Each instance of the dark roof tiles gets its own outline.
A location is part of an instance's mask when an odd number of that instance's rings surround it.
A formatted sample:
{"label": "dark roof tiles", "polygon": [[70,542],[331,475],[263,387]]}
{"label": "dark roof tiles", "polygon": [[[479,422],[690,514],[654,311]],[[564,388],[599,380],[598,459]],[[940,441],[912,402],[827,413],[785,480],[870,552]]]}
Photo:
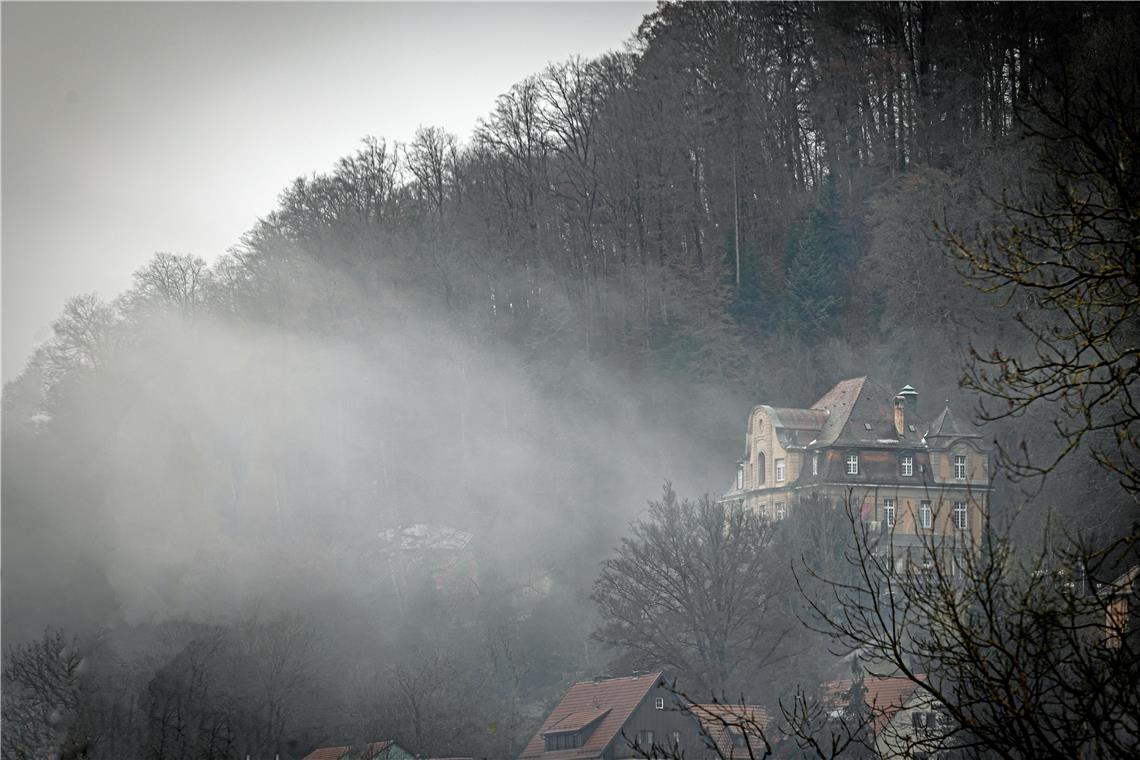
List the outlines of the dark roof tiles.
{"label": "dark roof tiles", "polygon": [[952,412],[947,405],[931,424],[925,437],[980,437],[975,431],[962,424]]}
{"label": "dark roof tiles", "polygon": [[813,405],[811,409],[827,411],[828,415],[827,419],[816,440],[819,445],[827,445],[833,443],[840,435],[846,426],[853,408],[861,393],[867,379],[866,376],[840,381]]}

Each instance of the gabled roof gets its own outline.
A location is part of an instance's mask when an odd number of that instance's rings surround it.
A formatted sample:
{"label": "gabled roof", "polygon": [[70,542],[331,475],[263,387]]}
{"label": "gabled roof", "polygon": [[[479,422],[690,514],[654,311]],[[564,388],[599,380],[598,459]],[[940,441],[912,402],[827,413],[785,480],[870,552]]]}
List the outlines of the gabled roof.
{"label": "gabled roof", "polygon": [[[879,733],[906,704],[912,697],[919,686],[914,680],[903,677],[867,676],[863,679],[864,695],[864,702],[871,712],[873,732]],[[835,705],[852,689],[852,679],[829,682],[826,688],[827,700]],[[915,677],[922,682],[926,680],[926,675],[920,674]]]}
{"label": "gabled roof", "polygon": [[938,437],[981,437],[972,428],[961,423],[947,405],[931,424],[926,436],[927,438]]}
{"label": "gabled roof", "polygon": [[[599,757],[619,734],[631,715],[648,693],[662,679],[659,673],[575,683],[567,692],[523,750],[519,758],[547,757],[562,760]],[[573,749],[545,752],[545,734],[569,730],[562,726],[577,724],[585,727],[597,722],[582,746]]]}
{"label": "gabled roof", "polygon": [[[356,747],[359,751],[352,754],[350,760],[371,760],[386,753],[391,748],[395,746],[392,740],[384,740],[376,742],[372,742],[362,747]],[[354,745],[338,746],[317,748],[303,759],[306,760],[340,760],[349,754],[350,750],[354,750]]]}
{"label": "gabled roof", "polygon": [[[727,760],[758,756],[763,753],[763,744],[759,734],[760,729],[766,732],[770,719],[769,713],[762,707],[753,705],[715,704],[694,704],[689,710],[700,722],[702,729],[708,740],[715,744],[721,756]],[[751,746],[751,755],[748,746],[742,748],[735,746],[732,733],[745,733]],[[769,736],[769,742],[774,738]]]}

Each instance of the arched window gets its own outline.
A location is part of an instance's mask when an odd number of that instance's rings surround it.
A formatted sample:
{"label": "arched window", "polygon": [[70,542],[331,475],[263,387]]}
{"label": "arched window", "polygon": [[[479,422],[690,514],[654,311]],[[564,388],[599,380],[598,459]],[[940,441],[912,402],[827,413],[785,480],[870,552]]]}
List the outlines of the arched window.
{"label": "arched window", "polygon": [[759,452],[756,459],[755,482],[759,485],[765,483],[766,478],[765,461],[765,457],[763,452]]}

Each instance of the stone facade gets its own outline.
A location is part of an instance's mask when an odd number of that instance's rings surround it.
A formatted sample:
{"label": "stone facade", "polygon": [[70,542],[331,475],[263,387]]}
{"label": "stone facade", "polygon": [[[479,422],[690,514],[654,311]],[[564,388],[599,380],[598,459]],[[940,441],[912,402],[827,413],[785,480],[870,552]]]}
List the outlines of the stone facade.
{"label": "stone facade", "polygon": [[868,377],[842,380],[808,409],[755,406],[748,417],[744,455],[738,462],[735,482],[722,499],[740,502],[770,519],[781,519],[805,499],[821,499],[833,505],[852,505],[864,520],[891,534],[894,546],[920,546],[933,537],[935,543],[976,544],[989,507],[993,464],[991,448],[975,429],[959,420],[947,407],[930,423],[917,414],[918,393],[908,385],[894,394]]}

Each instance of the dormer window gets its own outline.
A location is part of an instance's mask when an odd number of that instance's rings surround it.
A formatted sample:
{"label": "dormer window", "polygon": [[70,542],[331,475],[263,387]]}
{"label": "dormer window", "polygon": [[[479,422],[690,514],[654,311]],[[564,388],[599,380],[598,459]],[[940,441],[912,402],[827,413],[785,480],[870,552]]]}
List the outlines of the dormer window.
{"label": "dormer window", "polygon": [[549,733],[545,735],[545,751],[554,751],[579,748],[580,744],[579,739],[580,733],[576,731],[567,732]]}
{"label": "dormer window", "polygon": [[967,457],[964,455],[956,455],[954,458],[954,477],[958,480],[966,480],[966,473]]}
{"label": "dormer window", "polygon": [[736,480],[736,490],[742,490],[744,486],[744,464],[738,466],[738,470]]}
{"label": "dormer window", "polygon": [[912,456],[902,456],[900,459],[900,475],[903,477],[912,477],[914,472],[914,460]]}
{"label": "dormer window", "polygon": [[819,470],[819,454],[814,452],[812,460],[812,476],[818,476]]}
{"label": "dormer window", "polygon": [[775,459],[775,478],[777,482],[785,482],[785,459]]}
{"label": "dormer window", "polygon": [[859,458],[858,454],[852,453],[846,455],[845,461],[846,465],[846,474],[851,475],[857,475],[859,472]]}

